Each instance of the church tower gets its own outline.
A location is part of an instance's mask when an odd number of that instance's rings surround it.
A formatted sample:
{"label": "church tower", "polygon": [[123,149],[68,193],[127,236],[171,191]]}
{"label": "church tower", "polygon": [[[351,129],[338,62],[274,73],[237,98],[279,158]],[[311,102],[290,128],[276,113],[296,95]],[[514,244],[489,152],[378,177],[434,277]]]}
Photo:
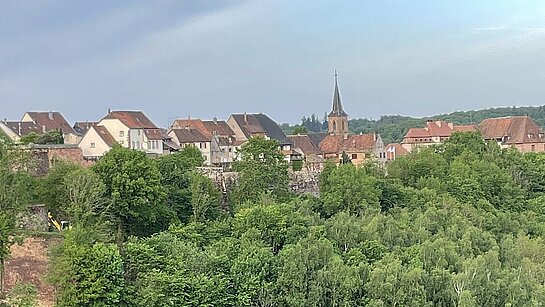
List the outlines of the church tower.
{"label": "church tower", "polygon": [[328,130],[329,134],[334,135],[347,135],[349,131],[348,126],[348,115],[343,109],[339,90],[337,77],[337,73],[335,70],[335,83],[333,99],[333,106],[331,111],[328,116]]}

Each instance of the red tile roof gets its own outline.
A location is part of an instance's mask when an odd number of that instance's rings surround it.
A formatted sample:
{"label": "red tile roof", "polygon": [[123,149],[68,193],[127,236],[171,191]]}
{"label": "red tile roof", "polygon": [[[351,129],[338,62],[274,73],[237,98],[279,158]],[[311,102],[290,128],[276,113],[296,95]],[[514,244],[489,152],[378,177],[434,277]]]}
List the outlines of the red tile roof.
{"label": "red tile roof", "polygon": [[443,137],[450,137],[454,132],[465,131],[474,131],[478,128],[474,125],[459,125],[457,126],[447,122],[443,121],[428,121],[425,128],[410,128],[404,138],[420,138]]}
{"label": "red tile roof", "polygon": [[115,138],[111,135],[109,131],[103,126],[94,126],[90,128],[95,130],[105,143],[109,146],[112,146],[117,143],[116,142]]}
{"label": "red tile roof", "polygon": [[370,134],[348,135],[346,140],[344,136],[330,135],[326,136],[319,145],[320,151],[326,154],[339,153],[344,151],[347,152],[356,152],[369,151],[374,149],[378,138],[378,135],[371,133]]}
{"label": "red tile roof", "polygon": [[301,149],[302,151],[305,155],[312,154],[319,154],[321,153],[319,149],[314,144],[308,135],[287,135],[288,139],[293,143],[292,147]]}
{"label": "red tile roof", "polygon": [[202,121],[203,124],[206,128],[210,134],[214,134],[214,131],[218,136],[225,137],[233,137],[236,135],[233,131],[229,126],[226,121],[223,121],[213,120],[211,121]]}
{"label": "red tile roof", "polygon": [[116,119],[120,121],[130,129],[159,129],[142,111],[112,111],[102,119]]}
{"label": "red tile roof", "polygon": [[28,112],[25,114],[28,114],[36,124],[45,129],[46,132],[57,130],[59,130],[64,133],[71,133],[75,134],[74,130],[66,120],[60,112]]}
{"label": "red tile roof", "polygon": [[180,144],[186,143],[203,142],[210,142],[211,140],[210,138],[205,135],[197,129],[191,128],[184,128],[182,129],[173,129],[171,130],[176,136]]}
{"label": "red tile roof", "polygon": [[392,143],[387,145],[385,149],[387,157],[387,160],[393,160],[397,157],[401,156],[406,155],[409,153],[405,148],[403,148],[401,144],[397,143]]}
{"label": "red tile roof", "polygon": [[483,120],[479,125],[479,128],[485,140],[493,140],[491,139],[500,140],[507,144],[534,143],[540,143],[545,142],[545,132],[528,116],[511,116],[513,117],[492,118]]}

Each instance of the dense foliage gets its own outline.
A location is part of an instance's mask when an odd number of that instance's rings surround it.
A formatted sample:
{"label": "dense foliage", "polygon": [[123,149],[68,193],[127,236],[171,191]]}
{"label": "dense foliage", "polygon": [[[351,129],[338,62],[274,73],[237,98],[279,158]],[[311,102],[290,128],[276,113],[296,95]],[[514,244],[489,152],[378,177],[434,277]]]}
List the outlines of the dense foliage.
{"label": "dense foliage", "polygon": [[[240,173],[240,181],[229,199],[231,206],[221,206],[222,198],[214,183],[194,171],[200,160],[188,149],[171,157],[153,159],[127,149],[115,148],[91,169],[62,171],[64,180],[40,179],[44,182],[54,182],[67,204],[56,209],[76,223],[65,234],[65,239],[53,253],[50,280],[56,286],[60,306],[541,306],[545,299],[545,153],[524,154],[485,143],[477,133],[458,133],[442,146],[422,150],[401,158],[382,168],[371,163],[358,167],[351,164],[326,166],[320,177],[320,197],[291,195],[287,187],[287,167],[274,142],[256,138],[242,149],[242,159],[236,166]],[[116,235],[120,222],[124,230],[122,238]]]}

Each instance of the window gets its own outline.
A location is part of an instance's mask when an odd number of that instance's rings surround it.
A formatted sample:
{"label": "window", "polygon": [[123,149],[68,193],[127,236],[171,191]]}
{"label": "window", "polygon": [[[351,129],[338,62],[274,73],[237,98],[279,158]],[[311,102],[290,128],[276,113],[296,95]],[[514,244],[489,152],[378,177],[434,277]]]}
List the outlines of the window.
{"label": "window", "polygon": [[119,131],[119,137],[124,137],[124,131]]}
{"label": "window", "polygon": [[356,154],[352,154],[352,159],[357,159],[358,155]]}
{"label": "window", "polygon": [[333,130],[336,131],[337,130],[337,126],[335,121],[333,121]]}
{"label": "window", "polygon": [[91,143],[90,144],[90,148],[96,148],[96,144],[93,142]]}
{"label": "window", "polygon": [[535,149],[535,145],[531,145],[531,151],[534,152],[536,148]]}
{"label": "window", "polygon": [[200,149],[206,149],[206,143],[205,142],[201,142],[200,145]]}

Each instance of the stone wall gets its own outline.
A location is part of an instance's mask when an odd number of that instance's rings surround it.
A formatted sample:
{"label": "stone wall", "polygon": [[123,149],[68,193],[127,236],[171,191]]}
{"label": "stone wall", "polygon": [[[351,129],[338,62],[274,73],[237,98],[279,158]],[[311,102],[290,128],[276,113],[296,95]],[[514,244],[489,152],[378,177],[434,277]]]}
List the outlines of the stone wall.
{"label": "stone wall", "polygon": [[[302,171],[289,171],[290,179],[289,186],[291,190],[297,193],[302,194],[310,193],[316,196],[319,195],[318,179],[320,171],[316,170],[309,170],[304,168]],[[225,203],[227,200],[227,196],[236,182],[237,172],[226,172],[220,167],[201,167],[197,170],[205,176],[213,180],[223,193]]]}

